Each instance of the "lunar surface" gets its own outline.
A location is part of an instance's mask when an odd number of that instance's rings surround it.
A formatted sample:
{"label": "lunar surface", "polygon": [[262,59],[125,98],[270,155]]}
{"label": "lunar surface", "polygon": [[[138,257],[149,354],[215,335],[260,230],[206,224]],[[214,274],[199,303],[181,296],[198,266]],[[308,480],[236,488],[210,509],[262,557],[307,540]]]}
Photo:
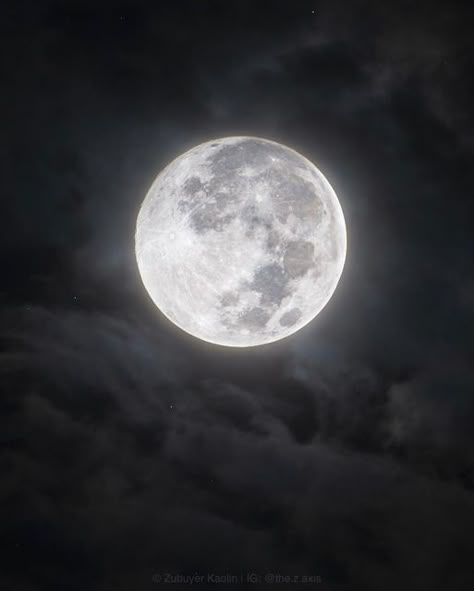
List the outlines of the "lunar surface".
{"label": "lunar surface", "polygon": [[139,211],[136,230],[136,256],[143,283],[155,304],[169,320],[188,333],[203,340],[225,346],[248,347],[277,341],[301,329],[319,313],[333,294],[343,269],[346,253],[346,229],[342,209],[330,184],[314,164],[293,150],[275,142],[253,137],[229,137],[201,144],[177,158],[159,174],[149,191]]}

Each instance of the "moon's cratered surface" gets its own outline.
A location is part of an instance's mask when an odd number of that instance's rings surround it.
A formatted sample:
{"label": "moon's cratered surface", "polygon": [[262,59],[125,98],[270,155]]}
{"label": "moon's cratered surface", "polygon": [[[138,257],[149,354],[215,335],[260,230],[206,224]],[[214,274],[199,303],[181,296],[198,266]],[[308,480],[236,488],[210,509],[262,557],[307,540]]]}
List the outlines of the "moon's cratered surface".
{"label": "moon's cratered surface", "polygon": [[183,330],[203,340],[221,345],[241,347],[261,345],[281,339],[299,330],[319,313],[333,294],[343,269],[346,253],[346,228],[342,210],[333,188],[315,165],[295,151],[275,142],[253,137],[229,137],[200,144],[174,160],[156,178],[140,209],[136,230],[136,256],[142,280],[153,301],[166,317]]}

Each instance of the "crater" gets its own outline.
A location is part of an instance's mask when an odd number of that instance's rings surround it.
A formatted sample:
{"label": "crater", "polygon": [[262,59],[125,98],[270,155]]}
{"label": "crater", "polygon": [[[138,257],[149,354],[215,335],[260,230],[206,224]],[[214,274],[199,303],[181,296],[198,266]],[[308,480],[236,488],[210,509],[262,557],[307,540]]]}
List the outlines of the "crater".
{"label": "crater", "polygon": [[286,147],[276,144],[266,144],[265,149],[267,154],[270,159],[281,160],[287,163],[297,167],[303,168],[307,168],[307,164],[302,156]]}
{"label": "crater", "polygon": [[293,308],[282,315],[279,322],[281,326],[289,327],[293,325],[300,319],[302,314],[300,308]]}

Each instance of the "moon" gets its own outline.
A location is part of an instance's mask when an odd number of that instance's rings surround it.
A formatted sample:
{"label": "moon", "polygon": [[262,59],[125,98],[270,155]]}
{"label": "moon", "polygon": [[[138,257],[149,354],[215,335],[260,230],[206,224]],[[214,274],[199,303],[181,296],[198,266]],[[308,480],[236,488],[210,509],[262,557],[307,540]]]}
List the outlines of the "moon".
{"label": "moon", "polygon": [[172,161],[157,177],[145,198],[138,214],[135,241],[137,263],[143,283],[154,303],[171,322],[194,337],[222,346],[249,347],[274,342],[293,334],[314,319],[329,301],[341,276],[346,256],[346,226],[341,206],[329,182],[315,165],[293,149],[272,141],[255,137],[227,137],[200,144]]}

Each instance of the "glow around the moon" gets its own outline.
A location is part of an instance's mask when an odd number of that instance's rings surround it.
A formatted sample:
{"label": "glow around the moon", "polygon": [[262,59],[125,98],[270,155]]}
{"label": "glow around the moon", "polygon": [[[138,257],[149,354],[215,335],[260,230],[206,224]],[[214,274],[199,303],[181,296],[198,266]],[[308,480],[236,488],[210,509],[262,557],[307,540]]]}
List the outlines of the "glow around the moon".
{"label": "glow around the moon", "polygon": [[143,283],[157,307],[177,326],[198,338],[221,345],[242,347],[259,345],[279,340],[301,329],[320,312],[333,294],[343,269],[346,253],[346,231],[343,213],[332,187],[315,165],[293,150],[275,142],[252,137],[229,137],[201,144],[177,158],[159,174],[149,191],[139,212],[136,231],[136,256]]}

